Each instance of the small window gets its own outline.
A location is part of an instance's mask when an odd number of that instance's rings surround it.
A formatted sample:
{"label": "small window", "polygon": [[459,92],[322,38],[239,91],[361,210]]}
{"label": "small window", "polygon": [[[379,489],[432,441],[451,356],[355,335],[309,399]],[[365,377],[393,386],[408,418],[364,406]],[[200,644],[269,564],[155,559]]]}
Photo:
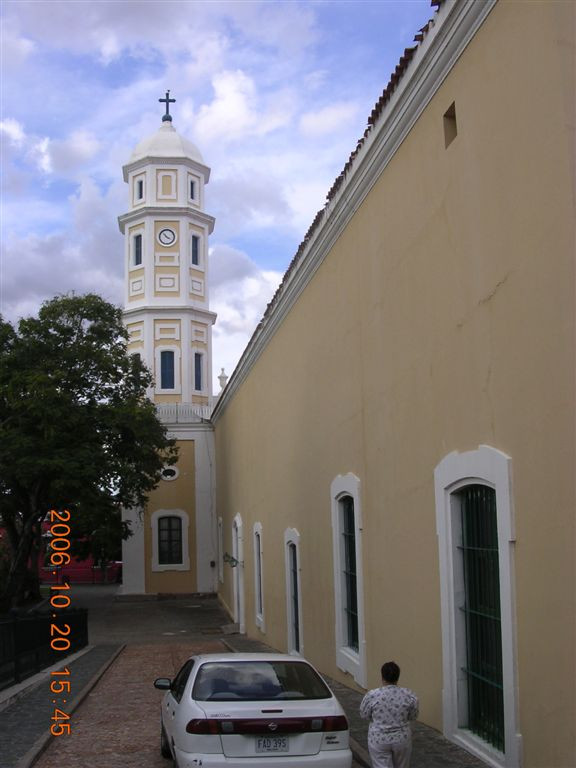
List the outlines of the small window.
{"label": "small window", "polygon": [[168,466],[163,468],[161,472],[161,478],[166,481],[173,481],[178,477],[179,473],[177,468],[172,466]]}
{"label": "small window", "polygon": [[174,516],[166,516],[158,518],[158,561],[160,565],[175,564],[182,564],[182,521],[180,517]]}
{"label": "small window", "polygon": [[161,389],[174,389],[175,385],[174,364],[174,351],[165,350],[160,353],[161,373]]}
{"label": "small window", "polygon": [[199,257],[200,259],[200,248],[199,250],[200,238],[196,235],[192,235],[191,242],[191,262],[193,266],[198,266],[200,262]]}
{"label": "small window", "polygon": [[455,102],[453,102],[445,113],[443,119],[444,127],[445,147],[447,148],[457,136],[457,127],[455,106]]}
{"label": "small window", "polygon": [[133,262],[136,267],[142,264],[142,234],[135,234],[133,240]]}
{"label": "small window", "polygon": [[203,357],[202,353],[194,353],[194,389],[197,391],[203,391]]}
{"label": "small window", "polygon": [[142,200],[144,196],[144,181],[141,179],[136,181],[136,196],[138,200]]}
{"label": "small window", "polygon": [[196,194],[195,196],[196,188],[196,184],[194,180],[190,180],[189,185],[189,195],[191,200],[195,200]]}

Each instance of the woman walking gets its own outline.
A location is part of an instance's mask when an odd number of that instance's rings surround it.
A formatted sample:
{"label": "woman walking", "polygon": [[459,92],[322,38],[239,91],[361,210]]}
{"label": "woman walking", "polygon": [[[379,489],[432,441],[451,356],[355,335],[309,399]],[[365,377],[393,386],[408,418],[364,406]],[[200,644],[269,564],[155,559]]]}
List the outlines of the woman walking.
{"label": "woman walking", "polygon": [[368,735],[368,746],[373,768],[409,768],[412,745],[410,721],[417,719],[419,706],[417,696],[411,690],[397,686],[401,668],[392,661],[384,664],[381,669],[382,687],[368,691],[361,702],[360,709],[360,716],[370,720]]}

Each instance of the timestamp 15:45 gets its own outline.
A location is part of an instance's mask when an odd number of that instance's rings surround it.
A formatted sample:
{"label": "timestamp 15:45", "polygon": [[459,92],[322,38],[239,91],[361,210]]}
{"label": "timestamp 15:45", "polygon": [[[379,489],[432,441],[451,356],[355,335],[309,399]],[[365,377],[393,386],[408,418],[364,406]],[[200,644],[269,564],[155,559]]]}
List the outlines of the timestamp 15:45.
{"label": "timestamp 15:45", "polygon": [[[55,696],[62,697],[59,699],[56,698],[52,700],[53,705],[59,703],[63,705],[67,703],[71,692],[71,682],[69,678],[70,674],[70,670],[66,667],[62,670],[51,672],[50,690]],[[51,720],[54,721],[50,728],[52,736],[70,735],[71,729],[70,718],[70,714],[55,706]]]}

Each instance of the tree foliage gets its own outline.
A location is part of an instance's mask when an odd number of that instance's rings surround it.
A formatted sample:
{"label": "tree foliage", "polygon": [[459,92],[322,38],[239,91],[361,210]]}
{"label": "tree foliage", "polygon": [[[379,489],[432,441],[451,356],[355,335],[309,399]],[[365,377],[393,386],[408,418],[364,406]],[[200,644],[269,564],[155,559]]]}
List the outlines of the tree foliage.
{"label": "tree foliage", "polygon": [[127,353],[127,333],[123,325],[121,310],[94,295],[56,297],[42,305],[37,318],[21,319],[16,328],[0,318],[0,512],[12,548],[12,563],[3,594],[4,607],[21,599],[32,545],[42,520],[50,509],[68,509],[82,521],[82,529],[89,530],[91,516],[101,528],[103,519],[119,515],[121,507],[143,507],[151,490],[158,484],[163,465],[176,462],[176,449],[157,418],[155,407],[145,394],[152,378],[138,357]]}

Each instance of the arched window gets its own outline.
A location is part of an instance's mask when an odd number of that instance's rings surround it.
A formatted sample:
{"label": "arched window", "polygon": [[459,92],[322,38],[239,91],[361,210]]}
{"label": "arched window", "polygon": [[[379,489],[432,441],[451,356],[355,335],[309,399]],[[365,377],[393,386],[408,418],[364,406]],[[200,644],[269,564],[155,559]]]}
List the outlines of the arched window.
{"label": "arched window", "polygon": [[350,473],[336,477],[331,486],[334,567],[334,588],[336,631],[336,660],[339,668],[351,674],[359,685],[366,685],[366,673],[363,604],[362,543],[361,536],[362,526],[360,492],[360,480],[354,475]]}
{"label": "arched window", "polygon": [[253,532],[254,536],[254,567],[255,589],[255,621],[257,626],[264,632],[264,609],[263,586],[263,559],[262,536],[262,526],[259,522],[254,524]]}
{"label": "arched window", "polygon": [[481,446],[478,450],[462,453],[450,453],[435,470],[436,514],[439,548],[444,684],[443,710],[445,735],[480,757],[503,766],[519,765],[520,741],[517,707],[517,664],[515,638],[514,573],[513,565],[514,543],[513,505],[509,456],[488,446]]}
{"label": "arched window", "polygon": [[298,654],[303,654],[302,600],[301,595],[300,562],[300,554],[299,550],[300,536],[296,529],[287,529],[284,534],[285,550],[286,590],[286,600],[288,640],[288,652]]}

